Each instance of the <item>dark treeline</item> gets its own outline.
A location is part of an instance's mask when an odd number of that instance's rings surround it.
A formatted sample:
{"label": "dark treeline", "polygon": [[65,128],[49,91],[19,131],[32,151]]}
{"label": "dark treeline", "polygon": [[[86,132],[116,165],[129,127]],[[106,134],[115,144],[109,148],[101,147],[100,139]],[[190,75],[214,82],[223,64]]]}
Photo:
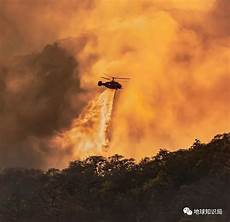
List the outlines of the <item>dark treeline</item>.
{"label": "dark treeline", "polygon": [[[204,144],[197,140],[189,149],[174,151],[160,150],[158,154],[151,158],[146,158],[137,164],[133,159],[127,159],[119,155],[115,155],[107,159],[101,156],[92,156],[82,161],[77,160],[70,163],[69,167],[63,170],[53,169],[46,171],[31,169],[2,169],[0,175],[0,222],[7,222],[118,222],[190,222],[194,221],[211,222],[224,222],[230,221],[230,134],[217,135],[209,144]],[[223,208],[223,215],[210,216],[199,215],[185,216],[182,210],[186,205],[191,209]]]}

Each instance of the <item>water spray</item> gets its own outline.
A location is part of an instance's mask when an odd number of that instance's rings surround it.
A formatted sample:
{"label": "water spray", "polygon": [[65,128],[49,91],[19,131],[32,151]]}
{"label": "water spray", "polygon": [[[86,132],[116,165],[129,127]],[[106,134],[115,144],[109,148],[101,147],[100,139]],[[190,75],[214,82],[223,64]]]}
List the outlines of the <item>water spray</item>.
{"label": "water spray", "polygon": [[94,154],[100,154],[104,151],[108,150],[109,146],[110,138],[110,127],[112,115],[113,106],[116,90],[106,89],[102,93],[98,95],[89,102],[82,112],[73,122],[70,129],[60,134],[54,141],[58,145],[65,149],[70,148],[73,152],[73,158],[88,156]]}

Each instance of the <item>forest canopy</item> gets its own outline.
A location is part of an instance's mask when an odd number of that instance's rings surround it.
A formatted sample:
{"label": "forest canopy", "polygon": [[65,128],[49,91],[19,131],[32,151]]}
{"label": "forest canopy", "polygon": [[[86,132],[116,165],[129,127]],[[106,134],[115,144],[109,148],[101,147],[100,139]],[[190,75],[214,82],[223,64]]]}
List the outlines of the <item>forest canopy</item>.
{"label": "forest canopy", "polygon": [[[59,222],[93,222],[113,222],[117,221],[126,222],[148,222],[152,221],[163,222],[208,221],[219,222],[226,221],[230,216],[230,134],[222,134],[214,137],[210,143],[204,144],[197,139],[189,149],[181,149],[173,152],[163,149],[159,151],[157,155],[143,159],[137,164],[134,159],[129,159],[117,154],[108,158],[101,156],[91,156],[83,160],[71,161],[68,167],[62,170],[56,169],[50,169],[46,171],[35,169],[15,168],[1,169],[0,176],[0,221],[9,222],[36,222],[40,221]],[[222,208],[223,215],[199,215],[186,216],[182,210],[186,206],[192,209]]]}

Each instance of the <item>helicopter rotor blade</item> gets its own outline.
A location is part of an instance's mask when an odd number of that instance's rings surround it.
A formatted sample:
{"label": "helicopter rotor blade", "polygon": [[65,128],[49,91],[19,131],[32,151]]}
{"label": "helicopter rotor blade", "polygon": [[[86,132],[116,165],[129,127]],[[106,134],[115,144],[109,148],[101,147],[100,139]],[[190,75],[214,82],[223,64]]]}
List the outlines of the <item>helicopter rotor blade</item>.
{"label": "helicopter rotor blade", "polygon": [[105,74],[103,75],[107,77],[100,77],[108,80],[110,80],[113,79],[111,80],[118,79],[128,80],[131,78],[121,77],[117,77],[111,76],[107,74]]}
{"label": "helicopter rotor blade", "polygon": [[107,80],[110,80],[110,78],[104,77],[100,77]]}
{"label": "helicopter rotor blade", "polygon": [[112,79],[113,77],[107,74],[105,74],[103,75],[107,77],[106,78]]}
{"label": "helicopter rotor blade", "polygon": [[121,77],[112,77],[115,79],[120,79],[129,80],[131,78]]}
{"label": "helicopter rotor blade", "polygon": [[130,80],[126,79],[119,79],[116,81],[123,82],[128,82]]}

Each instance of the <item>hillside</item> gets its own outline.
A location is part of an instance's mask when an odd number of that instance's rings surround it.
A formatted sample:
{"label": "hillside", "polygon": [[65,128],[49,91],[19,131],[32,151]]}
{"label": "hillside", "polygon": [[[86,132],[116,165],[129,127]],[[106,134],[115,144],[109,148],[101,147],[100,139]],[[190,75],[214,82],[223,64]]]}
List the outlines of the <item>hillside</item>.
{"label": "hillside", "polygon": [[[101,156],[92,156],[82,161],[77,160],[70,163],[68,168],[62,170],[52,169],[45,171],[34,169],[1,169],[0,178],[0,221],[7,222],[47,222],[117,222],[148,222],[152,221],[161,222],[190,222],[194,221],[209,222],[222,222],[229,221],[230,215],[230,134],[216,135],[210,143],[204,144],[197,140],[189,149],[183,149],[173,152],[162,150],[154,157],[144,159],[138,163],[131,159],[127,159],[119,155],[115,155],[107,159]],[[223,215],[199,215],[185,216],[182,209],[186,206],[192,209],[223,209]]]}

